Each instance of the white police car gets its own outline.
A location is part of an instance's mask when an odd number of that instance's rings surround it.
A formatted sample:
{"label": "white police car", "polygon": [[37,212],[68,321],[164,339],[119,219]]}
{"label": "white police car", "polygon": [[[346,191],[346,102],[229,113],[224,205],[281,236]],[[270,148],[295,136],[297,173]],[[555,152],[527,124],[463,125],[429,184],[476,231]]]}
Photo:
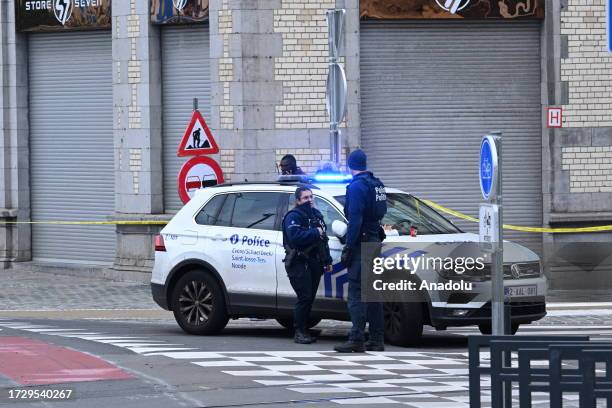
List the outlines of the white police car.
{"label": "white police car", "polygon": [[[172,310],[179,325],[187,333],[204,335],[217,333],[224,328],[230,318],[250,317],[273,318],[286,327],[292,327],[292,312],[296,297],[284,270],[281,222],[284,215],[292,205],[296,182],[278,182],[225,184],[197,191],[194,197],[178,212],[155,239],[155,262],[152,275],[152,292],[154,300],[164,309]],[[424,302],[389,302],[385,304],[385,335],[388,342],[399,345],[413,344],[421,337],[423,325],[430,325],[439,330],[452,326],[479,325],[482,332],[491,332],[490,278],[486,271],[476,275],[463,274],[462,279],[473,281],[474,289],[468,292],[425,292]],[[311,186],[315,197],[315,205],[322,213],[328,226],[334,225],[329,242],[334,264],[334,271],[323,276],[312,311],[312,327],[322,319],[349,320],[345,299],[347,294],[347,274],[340,264],[341,242],[344,224],[343,206],[346,183],[313,182]],[[529,323],[545,316],[546,280],[542,273],[538,255],[526,248],[511,242],[504,242],[504,265],[506,293],[510,298],[513,331],[521,324]],[[393,242],[415,242],[421,240],[444,242],[478,242],[478,235],[463,232],[437,212],[415,197],[400,190],[387,188],[388,212],[382,223],[393,225],[399,236],[393,236]],[[417,278],[445,282],[453,278],[440,271],[424,271]],[[418,227],[418,237],[411,236],[411,227]]]}

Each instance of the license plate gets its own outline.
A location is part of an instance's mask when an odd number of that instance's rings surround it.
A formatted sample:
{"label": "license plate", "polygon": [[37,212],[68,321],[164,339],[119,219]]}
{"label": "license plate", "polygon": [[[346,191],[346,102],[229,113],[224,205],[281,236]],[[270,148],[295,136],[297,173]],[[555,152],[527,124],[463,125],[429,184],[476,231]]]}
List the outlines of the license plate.
{"label": "license plate", "polygon": [[537,285],[527,285],[525,286],[519,286],[505,287],[504,290],[505,295],[511,297],[518,297],[537,296]]}

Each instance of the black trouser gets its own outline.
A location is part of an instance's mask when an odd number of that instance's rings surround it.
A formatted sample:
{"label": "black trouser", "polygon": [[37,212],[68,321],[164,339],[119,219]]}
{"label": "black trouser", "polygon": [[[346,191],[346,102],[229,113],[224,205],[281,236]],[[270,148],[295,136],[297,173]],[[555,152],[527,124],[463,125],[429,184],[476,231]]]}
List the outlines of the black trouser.
{"label": "black trouser", "polygon": [[313,259],[306,260],[298,259],[287,271],[290,282],[297,296],[297,301],[294,308],[294,326],[296,330],[307,330],[312,306],[314,301],[321,277],[323,273],[323,268],[317,260]]}

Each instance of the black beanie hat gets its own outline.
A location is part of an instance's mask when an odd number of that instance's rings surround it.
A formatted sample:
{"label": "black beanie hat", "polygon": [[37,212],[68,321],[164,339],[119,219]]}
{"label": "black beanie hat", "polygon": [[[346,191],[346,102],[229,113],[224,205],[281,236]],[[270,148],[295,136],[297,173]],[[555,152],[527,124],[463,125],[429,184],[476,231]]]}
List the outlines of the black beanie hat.
{"label": "black beanie hat", "polygon": [[367,168],[367,157],[365,153],[360,149],[358,149],[350,153],[347,163],[349,168],[353,170],[361,171],[365,171]]}

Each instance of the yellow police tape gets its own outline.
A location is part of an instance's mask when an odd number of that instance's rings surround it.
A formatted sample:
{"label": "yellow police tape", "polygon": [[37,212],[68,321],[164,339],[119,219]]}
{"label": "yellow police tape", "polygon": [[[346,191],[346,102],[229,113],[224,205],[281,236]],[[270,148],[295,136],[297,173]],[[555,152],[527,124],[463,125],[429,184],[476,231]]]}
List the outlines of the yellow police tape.
{"label": "yellow police tape", "polygon": [[[612,231],[612,225],[607,225],[591,227],[569,228],[553,228],[531,227],[519,226],[507,224],[503,224],[503,229],[526,232],[543,233],[573,233],[596,232]],[[479,222],[479,220],[475,218],[454,210],[445,207],[429,200],[422,200],[428,205],[440,211],[454,216],[463,219],[474,222]]]}
{"label": "yellow police tape", "polygon": [[0,225],[5,224],[42,224],[65,225],[166,225],[168,221],[105,221],[63,221],[57,220],[59,221],[4,221],[0,222]]}
{"label": "yellow police tape", "polygon": [[[40,224],[63,225],[166,225],[168,221],[121,221],[117,220],[115,221],[0,221],[0,225],[5,224]],[[612,231],[612,225],[607,225],[591,227],[571,228],[553,228],[529,227],[504,224],[504,229],[526,232],[539,233],[574,233],[601,232]],[[432,201],[423,199],[426,204],[440,211],[458,218],[474,222],[479,222],[478,219],[443,206]]]}

